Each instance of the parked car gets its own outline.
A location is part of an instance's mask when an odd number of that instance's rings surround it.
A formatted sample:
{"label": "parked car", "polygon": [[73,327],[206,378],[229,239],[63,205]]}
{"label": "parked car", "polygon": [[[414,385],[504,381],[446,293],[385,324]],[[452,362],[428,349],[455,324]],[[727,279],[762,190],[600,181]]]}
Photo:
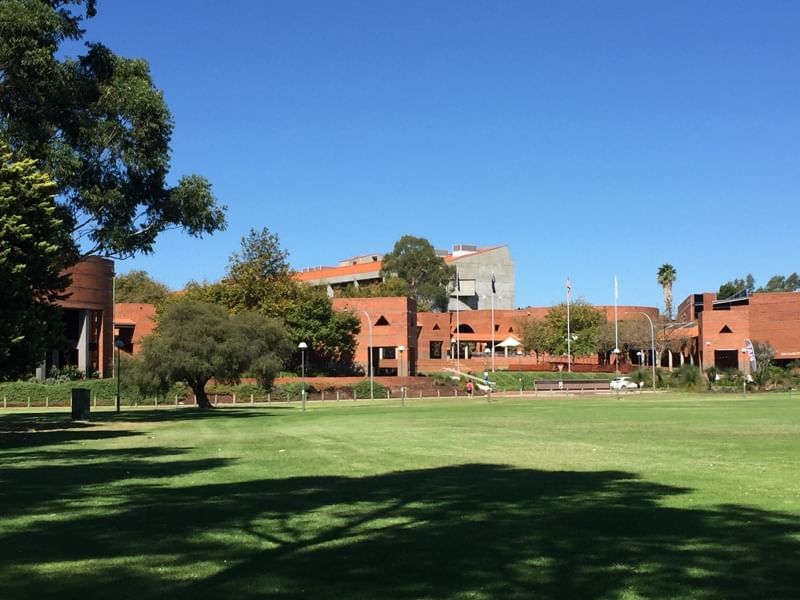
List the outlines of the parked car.
{"label": "parked car", "polygon": [[638,389],[638,385],[635,382],[631,381],[629,377],[620,376],[615,378],[610,382],[610,386],[612,390],[617,390]]}

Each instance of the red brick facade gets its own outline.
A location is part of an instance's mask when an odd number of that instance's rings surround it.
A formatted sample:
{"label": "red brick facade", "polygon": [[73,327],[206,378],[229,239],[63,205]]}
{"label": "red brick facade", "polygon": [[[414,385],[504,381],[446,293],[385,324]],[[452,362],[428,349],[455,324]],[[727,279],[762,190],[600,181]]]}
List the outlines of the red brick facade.
{"label": "red brick facade", "polygon": [[[65,292],[66,298],[58,303],[65,311],[70,348],[66,351],[47,356],[46,367],[72,365],[78,366],[85,371],[97,371],[101,377],[110,377],[112,372],[111,363],[113,348],[113,290],[114,264],[111,260],[95,257],[89,257],[79,262],[69,270],[72,282]],[[75,329],[75,334],[69,333],[70,329]],[[70,324],[75,321],[74,327]]]}
{"label": "red brick facade", "polygon": [[154,318],[155,314],[155,308],[153,304],[130,303],[116,303],[115,308],[115,314],[114,318],[116,333],[125,344],[122,351],[136,355],[141,351],[141,340],[151,334],[155,326]]}
{"label": "red brick facade", "polygon": [[694,341],[702,350],[702,364],[704,368],[714,365],[721,368],[729,368],[749,371],[749,361],[743,352],[745,341],[768,343],[775,352],[775,360],[783,363],[800,359],[800,294],[793,292],[777,292],[773,293],[756,293],[744,298],[716,301],[716,294],[708,293],[690,296],[679,306],[678,320],[695,321],[699,324],[697,337]]}

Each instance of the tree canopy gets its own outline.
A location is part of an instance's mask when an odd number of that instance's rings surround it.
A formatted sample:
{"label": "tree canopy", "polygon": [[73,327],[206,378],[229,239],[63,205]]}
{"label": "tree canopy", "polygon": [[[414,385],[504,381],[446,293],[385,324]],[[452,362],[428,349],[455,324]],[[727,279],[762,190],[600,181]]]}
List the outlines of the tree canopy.
{"label": "tree canopy", "polygon": [[0,289],[2,293],[2,308],[0,312],[0,378],[14,378],[29,374],[33,365],[42,358],[46,349],[55,346],[63,330],[59,310],[53,303],[68,283],[62,269],[74,261],[77,252],[70,236],[63,227],[64,212],[54,201],[55,186],[48,176],[40,171],[31,159],[15,160],[8,146],[0,138]]}
{"label": "tree canopy", "polygon": [[432,245],[424,238],[405,235],[396,242],[392,251],[384,255],[382,260],[381,277],[397,277],[406,283],[406,295],[415,299],[419,310],[427,310],[446,311],[449,303],[448,286],[455,278],[455,268],[446,264],[444,260],[437,255]]}
{"label": "tree canopy", "polygon": [[717,296],[719,300],[730,298],[739,293],[751,294],[755,288],[755,284],[753,275],[749,274],[743,279],[736,279],[723,283],[720,287]]}
{"label": "tree canopy", "polygon": [[795,271],[787,275],[774,275],[768,280],[766,285],[756,288],[755,284],[755,280],[752,274],[748,274],[744,279],[736,279],[723,283],[720,287],[717,294],[717,299],[721,300],[733,297],[738,293],[743,293],[748,295],[752,293],[793,292],[800,289],[800,276]]}
{"label": "tree canopy", "polygon": [[183,381],[193,390],[200,408],[211,408],[204,386],[212,378],[224,381],[236,381],[246,371],[254,374],[265,387],[269,386],[293,350],[281,324],[277,321],[249,311],[231,314],[222,306],[182,299],[167,304],[159,315],[155,332],[143,341],[141,363],[136,371],[141,387],[149,391],[166,389],[174,382]]}
{"label": "tree canopy", "polygon": [[296,348],[299,341],[308,343],[307,366],[309,372],[318,371],[340,373],[353,371],[353,359],[360,322],[357,316],[333,311],[331,302],[322,289],[314,289],[295,280],[288,262],[288,252],[281,247],[279,237],[265,228],[251,231],[241,239],[241,248],[230,257],[226,275],[221,281],[209,284],[191,283],[186,287],[184,296],[190,299],[223,305],[233,312],[252,311],[278,319],[285,325],[288,337],[294,345],[295,352],[290,362],[291,367],[299,366],[300,355]]}
{"label": "tree canopy", "polygon": [[665,263],[657,270],[657,282],[662,288],[664,299],[666,319],[672,320],[672,311],[673,301],[672,288],[677,276],[676,270],[671,264]]}
{"label": "tree canopy", "polygon": [[75,239],[84,255],[127,257],[139,252],[151,252],[158,234],[168,228],[179,228],[197,237],[225,227],[224,207],[218,205],[207,180],[197,175],[182,177],[175,186],[167,184],[173,120],[161,92],[153,84],[147,62],[120,57],[98,42],[86,42],[86,53],[75,58],[64,56],[62,43],[83,41],[83,21],[95,15],[95,0],[1,0],[0,5],[0,135],[16,154],[32,158],[53,179],[58,202],[66,211],[61,225]]}
{"label": "tree canopy", "polygon": [[115,282],[115,302],[120,303],[140,303],[157,304],[167,299],[173,293],[167,285],[152,278],[143,270],[132,270],[125,274],[117,276]]}
{"label": "tree canopy", "polygon": [[[567,307],[564,302],[551,308],[542,320],[528,319],[521,323],[522,342],[525,349],[548,354],[552,356],[567,355]],[[602,324],[606,322],[605,314],[581,299],[570,304],[570,351],[573,356],[585,356],[598,352],[598,338]]]}

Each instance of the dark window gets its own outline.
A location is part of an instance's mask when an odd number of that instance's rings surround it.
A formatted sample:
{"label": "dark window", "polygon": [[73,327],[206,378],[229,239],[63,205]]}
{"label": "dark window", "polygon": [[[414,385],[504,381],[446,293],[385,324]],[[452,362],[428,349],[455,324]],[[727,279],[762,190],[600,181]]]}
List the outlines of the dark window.
{"label": "dark window", "polygon": [[442,357],[442,341],[431,341],[430,344],[430,358],[434,358],[439,359]]}
{"label": "dark window", "polygon": [[388,320],[383,316],[382,316],[376,321],[375,325],[378,326],[388,326],[389,324]]}

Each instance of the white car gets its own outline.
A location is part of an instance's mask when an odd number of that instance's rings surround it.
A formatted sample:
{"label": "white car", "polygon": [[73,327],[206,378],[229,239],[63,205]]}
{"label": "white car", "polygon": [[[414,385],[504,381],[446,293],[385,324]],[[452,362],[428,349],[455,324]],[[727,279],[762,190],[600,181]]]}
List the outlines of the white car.
{"label": "white car", "polygon": [[617,377],[610,381],[610,388],[613,390],[617,390],[638,389],[639,385],[632,381],[631,381],[629,377]]}

